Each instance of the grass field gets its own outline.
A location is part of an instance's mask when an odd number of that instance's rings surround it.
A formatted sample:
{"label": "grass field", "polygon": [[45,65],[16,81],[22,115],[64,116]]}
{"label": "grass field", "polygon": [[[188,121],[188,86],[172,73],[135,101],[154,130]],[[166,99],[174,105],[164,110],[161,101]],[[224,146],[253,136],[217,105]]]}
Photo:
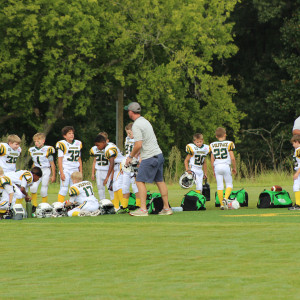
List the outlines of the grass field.
{"label": "grass field", "polygon": [[[27,219],[21,221],[1,220],[1,251],[3,262],[0,282],[2,287],[0,299],[239,299],[299,299],[300,289],[297,281],[300,265],[299,258],[300,241],[297,237],[299,232],[300,212],[291,212],[286,209],[257,209],[256,204],[259,193],[273,183],[257,182],[239,182],[234,189],[245,187],[249,194],[249,208],[242,208],[236,211],[221,211],[214,207],[214,201],[207,202],[207,211],[193,212],[178,212],[171,216],[150,216],[146,218],[135,218],[128,215],[109,215],[90,218]],[[170,185],[169,190],[171,206],[178,206],[185,192],[176,185]],[[55,201],[58,185],[53,185],[50,189],[50,202]],[[282,186],[290,192],[293,199],[291,180],[286,180]],[[212,183],[212,198],[216,188]],[[149,186],[151,191],[155,190],[154,186]]]}

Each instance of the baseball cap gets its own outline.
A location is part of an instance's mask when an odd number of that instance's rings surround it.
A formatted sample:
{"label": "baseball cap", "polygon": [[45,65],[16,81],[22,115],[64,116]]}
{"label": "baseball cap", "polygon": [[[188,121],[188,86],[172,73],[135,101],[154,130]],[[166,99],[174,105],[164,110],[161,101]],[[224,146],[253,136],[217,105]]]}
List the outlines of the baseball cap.
{"label": "baseball cap", "polygon": [[124,107],[124,110],[131,111],[135,113],[140,113],[141,111],[141,107],[139,103],[135,102],[131,102],[130,104]]}

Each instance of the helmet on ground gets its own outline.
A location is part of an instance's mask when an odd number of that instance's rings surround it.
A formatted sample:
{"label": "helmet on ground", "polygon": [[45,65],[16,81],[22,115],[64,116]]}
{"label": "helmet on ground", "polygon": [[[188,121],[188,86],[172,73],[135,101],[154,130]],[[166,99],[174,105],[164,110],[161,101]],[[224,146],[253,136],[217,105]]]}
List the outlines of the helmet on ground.
{"label": "helmet on ground", "polygon": [[47,218],[52,217],[53,213],[53,208],[50,204],[46,203],[41,203],[37,206],[36,211],[36,217],[39,218]]}
{"label": "helmet on ground", "polygon": [[193,171],[189,171],[182,174],[179,180],[179,183],[182,188],[189,188],[195,183],[196,177],[195,173]]}
{"label": "helmet on ground", "polygon": [[26,217],[26,214],[24,209],[22,205],[23,204],[14,204],[11,209],[12,213],[12,219],[17,220],[21,220]]}
{"label": "helmet on ground", "polygon": [[66,210],[64,206],[64,203],[59,202],[55,202],[53,203],[52,204],[53,210],[53,214],[55,217],[64,216],[66,215]]}
{"label": "helmet on ground", "polygon": [[101,215],[108,214],[115,214],[115,209],[113,204],[110,200],[106,199],[103,199],[99,201],[99,210],[101,211]]}
{"label": "helmet on ground", "polygon": [[240,207],[240,206],[239,202],[235,199],[231,200],[228,200],[228,209],[239,209]]}

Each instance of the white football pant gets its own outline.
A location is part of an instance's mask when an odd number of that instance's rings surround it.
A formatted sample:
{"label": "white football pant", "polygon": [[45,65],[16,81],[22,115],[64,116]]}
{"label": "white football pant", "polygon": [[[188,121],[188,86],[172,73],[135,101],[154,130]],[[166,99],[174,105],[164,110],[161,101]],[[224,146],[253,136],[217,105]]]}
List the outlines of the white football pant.
{"label": "white football pant", "polygon": [[123,174],[123,178],[122,189],[123,194],[126,194],[130,193],[130,184],[132,188],[132,190],[134,194],[138,192],[138,189],[136,185],[136,181],[134,175],[133,177],[134,173],[132,172],[128,173],[124,172]]}
{"label": "white football pant", "polygon": [[[107,170],[96,170],[96,182],[99,196],[100,200],[105,199],[106,199],[105,194],[105,187],[103,184],[103,183],[105,179],[107,174]],[[108,191],[110,196],[110,199],[113,200],[114,198],[114,192],[109,190]],[[110,184],[110,179],[109,179],[106,186],[108,190]]]}
{"label": "white football pant", "polygon": [[49,168],[42,168],[42,172],[43,174],[41,178],[36,182],[34,182],[32,186],[30,188],[30,192],[33,193],[37,193],[38,188],[40,183],[42,183],[40,193],[42,198],[43,197],[47,197],[48,193],[48,187],[49,181],[51,174],[51,169]]}
{"label": "white football pant", "polygon": [[99,203],[95,201],[84,201],[82,204],[69,211],[68,212],[68,216],[71,217],[72,217],[73,212],[93,212],[99,209]]}
{"label": "white football pant", "polygon": [[224,189],[224,185],[223,180],[225,181],[226,188],[233,188],[232,178],[231,173],[230,165],[226,164],[217,164],[215,167],[215,172],[217,184],[217,190],[222,190]]}
{"label": "white football pant", "polygon": [[202,193],[203,185],[203,178],[204,174],[203,169],[198,167],[192,166],[190,170],[194,172],[196,176],[196,180],[195,182],[196,186],[196,190],[200,190]]}

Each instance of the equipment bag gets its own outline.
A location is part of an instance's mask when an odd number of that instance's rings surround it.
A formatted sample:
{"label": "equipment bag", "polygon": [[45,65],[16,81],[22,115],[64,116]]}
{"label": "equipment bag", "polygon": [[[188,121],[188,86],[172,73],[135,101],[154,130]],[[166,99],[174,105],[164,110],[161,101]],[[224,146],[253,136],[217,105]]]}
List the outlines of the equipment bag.
{"label": "equipment bag", "polygon": [[[130,193],[130,195],[128,205],[128,209],[131,210],[135,210],[137,208],[136,203],[136,195],[134,193]],[[152,194],[149,192],[147,192],[146,206],[147,205],[149,204],[151,199],[152,199]]]}
{"label": "equipment bag", "polygon": [[203,185],[202,193],[206,199],[206,201],[210,201],[210,186],[207,182],[207,179],[205,179],[205,183]]}
{"label": "equipment bag", "polygon": [[[236,197],[236,199],[240,204],[241,207],[248,207],[248,194],[245,190],[244,187],[243,189],[235,191],[231,191],[231,193],[228,199],[229,200],[234,200]],[[220,203],[219,198],[217,192],[215,192],[215,207],[220,207]],[[223,197],[225,194],[225,190],[223,190]]]}
{"label": "equipment bag", "polygon": [[278,191],[270,191],[265,189],[259,196],[259,199],[257,205],[258,208],[275,208],[288,207],[292,206],[292,201],[289,194],[286,190]]}
{"label": "equipment bag", "polygon": [[[147,204],[148,213],[151,214],[158,214],[163,208],[163,200],[160,193],[154,193],[150,196],[152,197],[148,205]],[[170,204],[169,205],[171,208]]]}
{"label": "equipment bag", "polygon": [[191,211],[206,210],[205,206],[206,200],[205,196],[194,191],[189,191],[188,193],[184,195],[183,200],[182,198],[181,206],[183,209],[183,211]]}

